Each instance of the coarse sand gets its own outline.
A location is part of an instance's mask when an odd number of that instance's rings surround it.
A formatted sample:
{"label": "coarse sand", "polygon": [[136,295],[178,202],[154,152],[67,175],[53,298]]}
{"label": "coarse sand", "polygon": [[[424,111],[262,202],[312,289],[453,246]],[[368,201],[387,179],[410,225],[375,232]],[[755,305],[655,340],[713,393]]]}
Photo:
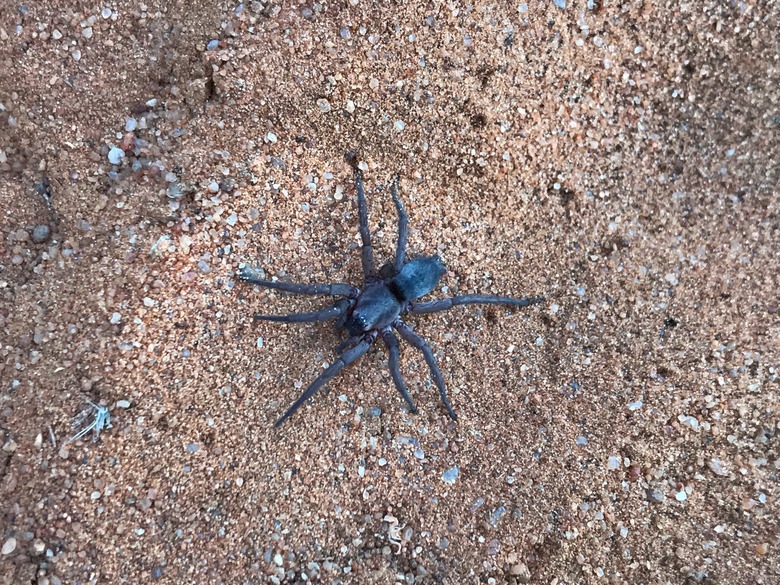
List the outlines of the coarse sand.
{"label": "coarse sand", "polygon": [[[780,267],[778,4],[772,0],[456,2],[212,2],[0,0],[0,391],[0,584],[484,583],[776,585],[780,583],[779,445]],[[324,301],[249,286],[235,277],[243,262],[270,278],[304,282],[361,282],[355,191],[346,151],[364,163],[372,229],[380,263],[394,252],[396,217],[388,186],[396,172],[410,220],[409,254],[441,254],[449,270],[429,299],[468,293],[545,296],[545,303],[523,309],[472,306],[408,318],[434,349],[459,420],[448,419],[419,351],[402,343],[402,371],[421,412],[413,416],[394,387],[380,343],[277,429],[272,424],[329,362],[344,336],[330,326],[253,322],[253,315],[319,308]]]}

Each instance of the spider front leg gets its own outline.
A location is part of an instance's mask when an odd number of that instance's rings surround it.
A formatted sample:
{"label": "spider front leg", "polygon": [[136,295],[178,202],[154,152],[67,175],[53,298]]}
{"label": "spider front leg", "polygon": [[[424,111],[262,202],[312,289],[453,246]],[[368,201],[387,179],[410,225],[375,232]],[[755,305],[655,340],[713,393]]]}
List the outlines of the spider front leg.
{"label": "spider front leg", "polygon": [[443,378],[432,351],[423,338],[418,335],[405,323],[398,318],[392,325],[406,341],[421,351],[428,366],[433,380],[437,387],[442,401],[447,409],[449,416],[454,420],[458,419],[449,401],[446,391]]}
{"label": "spider front leg", "polygon": [[237,275],[240,280],[249,284],[296,294],[315,296],[321,295],[326,296],[347,296],[351,298],[356,298],[360,291],[357,287],[345,283],[323,284],[299,284],[265,280],[258,278],[256,272],[247,266],[239,268]]}
{"label": "spider front leg", "polygon": [[363,356],[374,342],[376,338],[376,333],[374,332],[364,336],[361,342],[351,349],[345,352],[324,370],[307,388],[279,419],[274,423],[274,428],[278,427],[288,418],[293,414],[325,384],[331,380],[344,368]]}
{"label": "spider front leg", "polygon": [[253,317],[255,321],[261,320],[286,323],[300,323],[324,321],[340,317],[344,315],[352,303],[346,299],[342,299],[330,307],[316,311],[309,312],[295,313],[284,315],[262,315],[258,314]]}

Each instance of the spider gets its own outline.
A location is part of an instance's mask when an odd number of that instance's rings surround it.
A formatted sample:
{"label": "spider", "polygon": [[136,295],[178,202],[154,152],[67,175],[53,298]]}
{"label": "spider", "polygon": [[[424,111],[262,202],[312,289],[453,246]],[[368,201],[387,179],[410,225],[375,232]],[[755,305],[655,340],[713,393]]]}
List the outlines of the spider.
{"label": "spider", "polygon": [[302,295],[343,297],[329,307],[314,311],[284,315],[255,315],[254,320],[296,323],[336,320],[336,329],[346,329],[350,337],[336,348],[337,359],[322,372],[275,423],[274,428],[278,427],[292,415],[310,398],[344,368],[362,357],[380,336],[387,347],[389,370],[395,386],[413,413],[417,413],[417,408],[402,379],[399,362],[399,343],[395,333],[422,352],[447,413],[453,420],[457,418],[448,398],[443,378],[430,346],[402,318],[408,314],[436,313],[458,305],[473,304],[491,304],[524,307],[542,302],[544,298],[540,296],[524,299],[489,295],[464,295],[424,302],[415,301],[434,290],[446,270],[439,256],[421,256],[405,262],[408,231],[408,218],[398,193],[398,174],[391,183],[391,195],[399,217],[395,259],[376,270],[368,223],[368,214],[362,174],[353,157],[348,157],[354,169],[359,213],[359,230],[362,242],[361,256],[364,279],[362,288],[343,283],[327,284],[299,284],[259,279],[255,271],[245,265],[240,268],[238,276],[244,282],[259,286]]}

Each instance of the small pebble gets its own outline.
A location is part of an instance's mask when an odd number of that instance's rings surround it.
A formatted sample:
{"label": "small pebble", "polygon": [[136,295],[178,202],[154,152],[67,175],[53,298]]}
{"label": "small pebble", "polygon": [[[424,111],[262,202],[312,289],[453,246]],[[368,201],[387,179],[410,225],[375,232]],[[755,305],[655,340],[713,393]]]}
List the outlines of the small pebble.
{"label": "small pebble", "polygon": [[108,154],[108,159],[111,164],[116,165],[120,164],[120,163],[125,156],[124,150],[116,147],[112,147]]}
{"label": "small pebble", "polygon": [[90,39],[93,35],[93,31],[92,27],[87,27],[82,30],[82,34],[85,38]]}
{"label": "small pebble", "polygon": [[125,127],[125,131],[127,132],[131,132],[135,130],[137,128],[138,124],[137,120],[131,117],[126,120]]}
{"label": "small pebble", "polygon": [[448,484],[453,485],[457,479],[459,475],[459,468],[456,466],[447,470],[442,473],[442,480]]}
{"label": "small pebble", "polygon": [[108,7],[104,7],[102,10],[101,15],[103,19],[107,19],[111,17],[112,13],[112,9]]}
{"label": "small pebble", "polygon": [[14,537],[9,537],[3,545],[1,552],[4,555],[8,555],[14,552],[16,548],[17,542]]}
{"label": "small pebble", "polygon": [[219,190],[219,184],[215,181],[213,181],[209,183],[208,187],[208,191],[211,193],[215,194],[220,191]]}
{"label": "small pebble", "polygon": [[330,112],[331,108],[331,106],[327,99],[321,98],[323,99],[318,99],[316,103],[320,110],[324,113]]}
{"label": "small pebble", "polygon": [[50,229],[48,225],[39,225],[34,228],[32,234],[32,238],[33,242],[38,243],[42,243],[49,239],[50,233]]}
{"label": "small pebble", "polygon": [[207,48],[207,50],[212,51],[217,49],[219,45],[219,40],[215,39],[208,41]]}
{"label": "small pebble", "polygon": [[268,131],[265,137],[266,142],[271,143],[276,143],[278,139],[277,135],[275,133]]}
{"label": "small pebble", "polygon": [[129,400],[121,399],[123,400],[118,400],[116,404],[118,406],[117,407],[125,409],[130,408],[131,404]]}
{"label": "small pebble", "polygon": [[724,468],[723,463],[718,459],[714,458],[710,460],[709,466],[710,470],[717,475],[722,476],[727,476],[729,475],[728,471]]}

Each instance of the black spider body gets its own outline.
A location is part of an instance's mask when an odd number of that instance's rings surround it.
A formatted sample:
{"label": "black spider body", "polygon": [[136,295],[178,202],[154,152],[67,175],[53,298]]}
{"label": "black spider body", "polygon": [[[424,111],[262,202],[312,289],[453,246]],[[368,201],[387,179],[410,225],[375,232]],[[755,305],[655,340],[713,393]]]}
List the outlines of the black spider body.
{"label": "black spider body", "polygon": [[354,336],[376,329],[381,330],[392,325],[395,320],[403,313],[409,301],[419,298],[434,290],[439,280],[446,270],[438,256],[417,258],[405,264],[397,275],[366,285],[357,297],[354,307],[347,314],[345,325],[350,334]]}
{"label": "black spider body", "polygon": [[347,330],[351,337],[335,349],[339,357],[319,375],[277,421],[274,426],[278,427],[343,368],[360,358],[380,336],[387,347],[389,356],[388,364],[395,386],[414,413],[417,409],[406,388],[400,373],[398,340],[395,333],[422,352],[449,416],[454,420],[456,416],[448,400],[442,376],[432,351],[422,337],[416,334],[401,318],[405,315],[438,312],[461,304],[493,304],[523,307],[544,301],[542,296],[523,299],[485,295],[465,295],[425,302],[414,302],[435,289],[446,269],[438,256],[423,256],[405,262],[408,219],[398,195],[397,176],[390,191],[398,213],[398,237],[395,260],[376,271],[368,226],[368,215],[361,171],[355,166],[360,232],[362,243],[361,255],[364,278],[363,288],[358,288],[348,284],[320,284],[306,285],[260,280],[250,268],[242,267],[237,276],[247,283],[288,292],[309,295],[326,295],[343,297],[327,308],[311,312],[286,315],[256,315],[255,319],[290,323],[323,321],[336,318],[336,326]]}

